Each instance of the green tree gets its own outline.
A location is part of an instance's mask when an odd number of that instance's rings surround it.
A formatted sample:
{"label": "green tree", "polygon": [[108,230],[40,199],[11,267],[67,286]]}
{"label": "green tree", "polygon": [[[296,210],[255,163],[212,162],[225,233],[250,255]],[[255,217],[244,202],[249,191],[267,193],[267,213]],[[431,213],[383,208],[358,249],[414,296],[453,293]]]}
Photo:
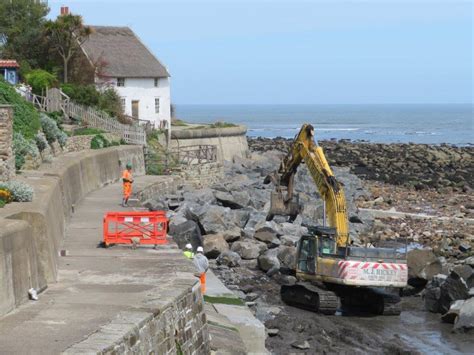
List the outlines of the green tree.
{"label": "green tree", "polygon": [[47,61],[47,47],[45,44],[43,35],[44,29],[45,17],[49,11],[48,6],[43,2],[28,0],[0,0],[0,56],[4,58],[10,58],[15,59],[26,67],[31,67],[36,68],[42,65],[44,61]]}
{"label": "green tree", "polygon": [[81,46],[89,37],[92,31],[90,27],[83,24],[82,16],[77,15],[67,14],[59,16],[55,21],[47,21],[45,25],[46,31],[46,35],[51,45],[57,52],[63,61],[63,82],[68,83],[68,65],[71,59]]}

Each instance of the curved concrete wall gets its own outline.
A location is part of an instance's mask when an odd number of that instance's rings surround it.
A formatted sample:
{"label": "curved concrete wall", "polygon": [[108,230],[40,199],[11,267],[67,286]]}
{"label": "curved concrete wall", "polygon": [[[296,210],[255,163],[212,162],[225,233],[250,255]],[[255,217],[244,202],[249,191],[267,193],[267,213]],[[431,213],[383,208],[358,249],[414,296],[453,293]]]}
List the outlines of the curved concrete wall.
{"label": "curved concrete wall", "polygon": [[67,154],[57,159],[49,166],[44,166],[36,171],[26,171],[18,178],[33,186],[35,191],[33,203],[12,203],[0,210],[0,281],[0,316],[6,314],[28,299],[28,288],[42,289],[57,279],[57,266],[60,247],[63,240],[66,223],[76,204],[88,193],[105,185],[118,180],[126,163],[130,162],[134,165],[135,175],[143,175],[145,170],[142,148],[137,146],[120,146],[101,150],[72,153]]}
{"label": "curved concrete wall", "polygon": [[248,145],[246,137],[247,128],[244,126],[236,126],[238,127],[218,128],[190,129],[175,130],[171,132],[171,148],[175,149],[188,146],[197,145],[217,145],[217,158],[221,163],[225,160],[232,161],[233,157],[237,156],[242,158],[247,156],[248,152]]}

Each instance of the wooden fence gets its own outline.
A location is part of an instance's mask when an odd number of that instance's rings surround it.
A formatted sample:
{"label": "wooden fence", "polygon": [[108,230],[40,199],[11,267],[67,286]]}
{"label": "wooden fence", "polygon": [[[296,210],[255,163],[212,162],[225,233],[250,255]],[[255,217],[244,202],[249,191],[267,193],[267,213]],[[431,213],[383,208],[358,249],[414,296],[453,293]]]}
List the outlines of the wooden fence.
{"label": "wooden fence", "polygon": [[114,133],[120,136],[129,144],[146,145],[146,133],[144,128],[138,124],[134,125],[129,125],[121,123],[115,118],[111,117],[104,112],[82,105],[75,103],[65,94],[57,88],[48,89],[46,97],[31,94],[30,101],[42,111],[51,112],[60,111],[69,117],[79,121],[83,124],[93,128],[101,129],[107,132]]}

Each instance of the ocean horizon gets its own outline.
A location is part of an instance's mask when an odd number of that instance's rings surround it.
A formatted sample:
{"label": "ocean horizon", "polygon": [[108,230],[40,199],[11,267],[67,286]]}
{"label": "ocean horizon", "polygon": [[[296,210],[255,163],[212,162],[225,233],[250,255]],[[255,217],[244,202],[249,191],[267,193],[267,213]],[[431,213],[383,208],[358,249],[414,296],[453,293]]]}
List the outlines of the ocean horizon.
{"label": "ocean horizon", "polygon": [[248,129],[247,136],[273,138],[278,137],[293,138],[303,123],[310,123],[315,127],[316,139],[321,140],[338,139],[349,139],[355,141],[368,141],[376,143],[410,143],[468,145],[474,144],[473,104],[322,104],[269,105],[263,104],[232,105],[220,104],[209,105],[179,104],[176,108],[176,116],[180,119],[192,123],[212,123],[218,121],[222,121],[246,125]]}

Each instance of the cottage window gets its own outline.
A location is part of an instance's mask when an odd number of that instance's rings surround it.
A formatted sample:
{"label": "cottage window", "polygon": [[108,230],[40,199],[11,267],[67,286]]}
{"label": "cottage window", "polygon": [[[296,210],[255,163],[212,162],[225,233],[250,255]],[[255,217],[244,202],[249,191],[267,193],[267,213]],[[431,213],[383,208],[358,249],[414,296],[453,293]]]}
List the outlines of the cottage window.
{"label": "cottage window", "polygon": [[155,98],[155,113],[159,114],[160,112],[160,98]]}
{"label": "cottage window", "polygon": [[159,87],[159,78],[155,78],[154,81],[154,85],[155,87]]}
{"label": "cottage window", "polygon": [[125,85],[125,78],[117,78],[117,86],[120,87],[124,87]]}
{"label": "cottage window", "polygon": [[125,113],[126,107],[126,98],[122,97],[121,99],[121,103],[122,109]]}

